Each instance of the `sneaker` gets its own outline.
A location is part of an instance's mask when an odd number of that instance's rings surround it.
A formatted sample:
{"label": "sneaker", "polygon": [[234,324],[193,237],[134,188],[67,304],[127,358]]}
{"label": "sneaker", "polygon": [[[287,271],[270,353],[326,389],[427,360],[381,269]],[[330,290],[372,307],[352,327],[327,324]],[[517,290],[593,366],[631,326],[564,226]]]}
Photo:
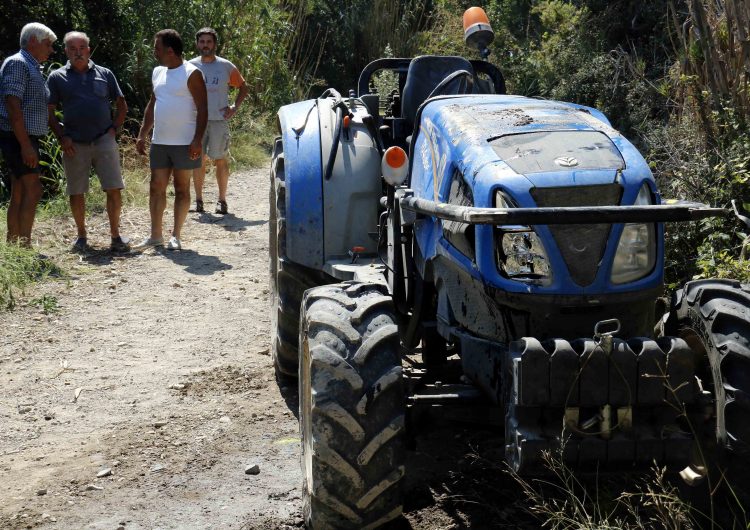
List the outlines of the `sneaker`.
{"label": "sneaker", "polygon": [[203,201],[202,199],[196,199],[196,204],[195,209],[194,211],[198,213],[204,213],[205,211]]}
{"label": "sneaker", "polygon": [[219,200],[216,205],[215,212],[216,214],[220,214],[224,215],[228,213],[227,202],[225,201]]}
{"label": "sneaker", "polygon": [[71,249],[72,252],[85,253],[91,250],[91,247],[88,245],[86,237],[78,237],[74,243]]}
{"label": "sneaker", "polygon": [[164,241],[163,238],[153,238],[149,237],[144,240],[134,248],[143,250],[148,248],[155,247],[160,247],[164,245]]}
{"label": "sneaker", "polygon": [[110,250],[113,252],[126,252],[130,251],[129,241],[130,240],[126,237],[119,236],[111,239],[111,243]]}
{"label": "sneaker", "polygon": [[181,250],[181,244],[180,240],[176,237],[172,236],[169,241],[167,245],[167,249],[170,250]]}

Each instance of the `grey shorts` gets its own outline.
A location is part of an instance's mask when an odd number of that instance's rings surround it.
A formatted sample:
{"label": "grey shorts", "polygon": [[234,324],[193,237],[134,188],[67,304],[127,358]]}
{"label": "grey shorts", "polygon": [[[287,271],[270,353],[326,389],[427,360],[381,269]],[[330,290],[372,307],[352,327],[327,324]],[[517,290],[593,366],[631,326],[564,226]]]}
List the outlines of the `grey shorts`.
{"label": "grey shorts", "polygon": [[228,122],[224,120],[214,120],[208,121],[203,140],[203,151],[210,158],[214,160],[226,158],[228,152],[230,136]]}
{"label": "grey shorts", "polygon": [[89,189],[89,179],[92,166],[98,177],[103,190],[124,189],[124,184],[121,172],[119,149],[115,137],[107,133],[91,143],[74,143],[75,152],[73,156],[63,155],[63,164],[67,180],[66,191],[67,195],[78,195],[87,193]]}
{"label": "grey shorts", "polygon": [[189,155],[189,145],[175,145],[151,144],[150,151],[150,169],[163,169],[172,168],[180,170],[189,170],[201,167],[201,157],[192,160]]}

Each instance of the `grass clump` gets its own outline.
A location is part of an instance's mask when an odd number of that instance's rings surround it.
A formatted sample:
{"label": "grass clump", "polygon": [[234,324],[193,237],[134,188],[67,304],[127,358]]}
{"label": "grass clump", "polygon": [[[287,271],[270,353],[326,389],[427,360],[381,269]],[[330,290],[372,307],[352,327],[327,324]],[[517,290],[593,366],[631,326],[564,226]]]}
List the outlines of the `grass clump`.
{"label": "grass clump", "polygon": [[562,463],[562,455],[546,452],[544,456],[546,467],[550,473],[550,478],[528,480],[516,474],[511,474],[530,500],[529,510],[543,523],[542,527],[557,530],[636,530],[646,528],[678,530],[698,528],[691,506],[681,499],[678,490],[666,479],[666,469],[654,466],[649,476],[643,477],[632,492],[616,492],[622,483],[620,477],[607,484],[601,483],[599,475],[595,476],[593,485]]}
{"label": "grass clump", "polygon": [[[25,288],[33,283],[41,281],[52,276],[60,276],[64,273],[56,264],[49,260],[41,257],[36,251],[11,244],[0,242],[0,311],[14,310],[19,293],[23,293]],[[48,299],[42,301],[42,308],[53,310],[57,306]]]}
{"label": "grass clump", "polygon": [[275,133],[272,126],[273,117],[268,115],[253,115],[252,109],[248,107],[242,107],[239,114],[231,122],[232,134],[230,148],[231,170],[235,171],[245,168],[253,168],[269,165],[269,154],[271,150]]}
{"label": "grass clump", "polygon": [[60,308],[58,298],[52,295],[46,294],[40,297],[35,298],[30,301],[30,305],[34,306],[40,309],[45,315],[58,312]]}

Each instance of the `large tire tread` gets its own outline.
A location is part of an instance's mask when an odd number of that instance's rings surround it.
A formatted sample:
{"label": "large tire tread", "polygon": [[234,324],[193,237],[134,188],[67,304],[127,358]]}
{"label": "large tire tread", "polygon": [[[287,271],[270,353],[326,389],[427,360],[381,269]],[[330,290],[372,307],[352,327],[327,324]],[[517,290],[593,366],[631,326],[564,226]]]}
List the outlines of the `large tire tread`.
{"label": "large tire tread", "polygon": [[712,384],[717,401],[717,442],[730,452],[750,456],[750,423],[746,420],[750,402],[746,399],[750,392],[750,287],[734,280],[701,280],[690,282],[677,294],[673,310],[677,334],[684,335],[694,333],[704,347],[713,378]]}
{"label": "large tire tread", "polygon": [[404,391],[399,350],[399,339],[391,300],[384,286],[349,282],[320,287],[307,291],[303,304],[301,338],[303,342],[300,387],[300,416],[303,427],[303,453],[307,452],[310,464],[303,493],[303,511],[309,528],[375,528],[398,517],[402,511],[401,480],[405,471],[403,463],[403,437],[405,425]]}

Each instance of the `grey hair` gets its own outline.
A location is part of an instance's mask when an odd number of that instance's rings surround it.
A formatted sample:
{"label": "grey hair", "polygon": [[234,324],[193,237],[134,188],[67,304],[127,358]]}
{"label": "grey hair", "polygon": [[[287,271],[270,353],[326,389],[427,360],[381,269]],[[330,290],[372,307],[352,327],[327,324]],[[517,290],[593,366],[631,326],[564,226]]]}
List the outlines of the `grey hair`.
{"label": "grey hair", "polygon": [[66,33],[63,40],[66,47],[69,41],[70,40],[76,38],[82,38],[85,42],[87,47],[90,43],[89,38],[84,32],[76,31],[71,31]]}
{"label": "grey hair", "polygon": [[56,41],[57,37],[51,29],[41,23],[34,22],[27,24],[22,28],[20,36],[20,44],[21,48],[26,48],[33,36],[38,42],[42,42],[43,40],[48,39],[52,42]]}

